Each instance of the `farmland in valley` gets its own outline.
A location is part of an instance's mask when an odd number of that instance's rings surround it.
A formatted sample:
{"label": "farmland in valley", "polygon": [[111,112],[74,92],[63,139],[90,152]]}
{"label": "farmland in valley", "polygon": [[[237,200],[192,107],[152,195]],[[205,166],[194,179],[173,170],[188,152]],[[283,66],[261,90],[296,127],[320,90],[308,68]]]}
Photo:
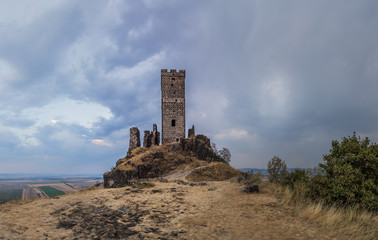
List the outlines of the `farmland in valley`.
{"label": "farmland in valley", "polygon": [[68,176],[48,176],[50,177],[42,176],[33,176],[29,175],[27,176],[6,174],[2,175],[0,173],[0,203],[2,203],[13,200],[18,199],[24,200],[38,198],[46,198],[53,197],[85,189],[97,183],[102,181],[102,176],[80,176],[76,177]]}
{"label": "farmland in valley", "polygon": [[4,202],[13,200],[17,200],[22,198],[23,190],[24,189],[11,189],[9,190],[0,190],[0,202]]}
{"label": "farmland in valley", "polygon": [[43,186],[39,187],[39,189],[46,193],[48,196],[49,197],[53,197],[61,195],[64,195],[65,193],[65,192],[58,190],[57,189],[50,186]]}

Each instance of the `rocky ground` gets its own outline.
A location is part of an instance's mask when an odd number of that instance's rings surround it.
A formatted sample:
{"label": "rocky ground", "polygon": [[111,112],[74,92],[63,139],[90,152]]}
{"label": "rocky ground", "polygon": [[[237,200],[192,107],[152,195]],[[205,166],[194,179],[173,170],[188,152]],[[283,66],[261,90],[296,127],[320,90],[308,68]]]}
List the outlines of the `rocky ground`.
{"label": "rocky ground", "polygon": [[336,235],[314,224],[295,215],[290,207],[284,206],[275,198],[263,192],[250,194],[239,191],[244,187],[235,181],[188,182],[184,177],[189,171],[185,170],[160,179],[156,179],[126,187],[113,189],[96,189],[72,193],[52,199],[42,199],[5,204],[0,206],[0,239],[349,239],[344,236]]}

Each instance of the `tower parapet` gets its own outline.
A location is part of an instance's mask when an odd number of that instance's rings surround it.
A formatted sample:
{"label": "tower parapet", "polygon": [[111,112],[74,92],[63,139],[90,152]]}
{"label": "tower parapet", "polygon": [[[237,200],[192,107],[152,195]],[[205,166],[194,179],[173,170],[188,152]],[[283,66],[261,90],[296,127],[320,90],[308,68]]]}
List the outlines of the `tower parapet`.
{"label": "tower parapet", "polygon": [[179,70],[178,73],[176,69],[172,69],[169,71],[166,69],[161,69],[161,75],[164,76],[182,76],[180,77],[184,76],[185,78],[186,71],[184,70]]}

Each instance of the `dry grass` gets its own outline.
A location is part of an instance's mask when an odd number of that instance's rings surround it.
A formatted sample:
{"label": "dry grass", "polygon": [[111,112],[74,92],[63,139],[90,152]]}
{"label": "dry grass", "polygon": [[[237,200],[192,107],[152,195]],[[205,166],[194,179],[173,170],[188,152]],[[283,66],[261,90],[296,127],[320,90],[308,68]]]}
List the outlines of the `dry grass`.
{"label": "dry grass", "polygon": [[[351,236],[329,230],[321,224],[314,224],[295,213],[295,207],[284,204],[270,193],[275,190],[278,195],[280,191],[270,186],[262,186],[262,191],[257,194],[247,194],[239,191],[244,187],[234,181],[214,181],[208,182],[204,185],[196,185],[182,184],[175,181],[163,182],[156,180],[140,181],[141,185],[137,188],[129,187],[113,189],[98,189],[81,191],[67,194],[56,199],[40,199],[12,205],[5,207],[0,206],[0,239],[72,239],[76,238],[91,239],[91,235],[83,235],[89,232],[96,233],[113,231],[112,224],[103,224],[104,222],[113,223],[114,219],[119,220],[116,224],[128,224],[124,221],[138,213],[143,215],[135,225],[126,227],[139,233],[129,238],[130,239],[202,239],[289,239],[353,239]],[[77,225],[66,228],[56,228],[65,220]],[[126,209],[132,212],[123,214],[121,218],[113,214]],[[315,206],[315,211],[309,208],[310,212],[322,213],[322,207]],[[353,220],[353,214],[345,218]],[[89,209],[98,209],[90,213]],[[315,215],[314,222],[318,221]]]}
{"label": "dry grass", "polygon": [[361,210],[351,207],[347,208],[334,206],[329,206],[320,202],[314,202],[305,197],[306,187],[300,184],[295,185],[294,189],[290,189],[289,187],[267,183],[264,187],[265,192],[274,194],[284,204],[289,205],[294,207],[297,215],[310,220],[336,233],[342,233],[354,239],[378,239],[378,216],[374,213]]}
{"label": "dry grass", "polygon": [[186,178],[187,180],[195,182],[202,181],[221,181],[233,178],[241,174],[241,172],[240,171],[233,168],[226,164],[219,162],[215,163],[210,163],[209,165],[193,170]]}

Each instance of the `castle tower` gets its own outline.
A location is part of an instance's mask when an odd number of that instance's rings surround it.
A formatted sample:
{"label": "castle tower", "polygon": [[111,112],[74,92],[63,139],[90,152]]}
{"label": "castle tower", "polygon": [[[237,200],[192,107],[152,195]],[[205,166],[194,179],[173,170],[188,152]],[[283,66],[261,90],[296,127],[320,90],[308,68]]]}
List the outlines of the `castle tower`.
{"label": "castle tower", "polygon": [[169,73],[166,69],[161,69],[161,81],[162,103],[162,144],[172,142],[178,142],[181,138],[185,138],[185,70],[181,70],[180,69],[178,73],[175,69],[171,69]]}

